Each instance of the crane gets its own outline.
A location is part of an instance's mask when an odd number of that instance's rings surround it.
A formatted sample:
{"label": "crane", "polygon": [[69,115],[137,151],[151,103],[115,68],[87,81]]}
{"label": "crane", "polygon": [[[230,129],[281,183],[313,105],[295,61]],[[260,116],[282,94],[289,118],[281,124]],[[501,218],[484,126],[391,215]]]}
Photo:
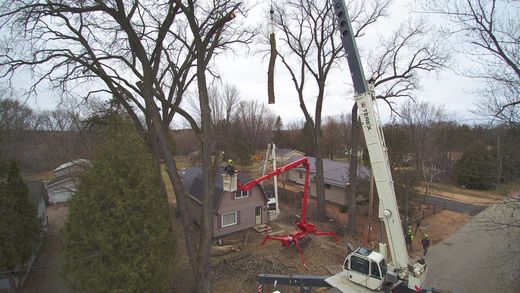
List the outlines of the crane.
{"label": "crane", "polygon": [[383,133],[376,108],[374,87],[366,82],[362,66],[347,10],[344,0],[332,0],[335,14],[337,18],[343,47],[347,54],[347,59],[355,92],[355,98],[368,152],[377,190],[379,195],[379,217],[384,224],[388,245],[392,262],[387,264],[386,258],[387,244],[379,243],[379,252],[361,247],[349,253],[344,262],[342,272],[325,280],[343,292],[373,292],[373,290],[385,290],[390,289],[402,283],[406,283],[408,288],[421,292],[427,273],[427,267],[425,261],[421,259],[410,265],[400,217]]}
{"label": "crane", "polygon": [[[384,137],[377,111],[376,97],[373,85],[366,81],[346,6],[344,0],[331,0],[338,23],[342,44],[347,56],[347,60],[353,83],[356,103],[368,151],[373,174],[379,197],[379,217],[384,225],[388,246],[384,243],[379,243],[379,252],[363,247],[350,251],[343,263],[343,271],[324,280],[327,284],[343,292],[356,292],[356,293],[388,291],[398,288],[405,288],[409,290],[422,291],[428,270],[426,263],[422,258],[410,264],[399,213],[389,161]],[[281,278],[286,284],[296,284],[301,287],[310,286],[323,286],[322,277],[314,276],[272,276],[260,275],[259,280],[264,283]],[[387,261],[387,249],[390,253],[391,261]]]}
{"label": "crane", "polygon": [[237,190],[247,191],[266,180],[279,175],[292,169],[304,167],[306,171],[302,204],[301,217],[295,221],[296,228],[298,229],[285,236],[266,235],[261,243],[261,247],[269,240],[280,241],[283,247],[287,247],[293,244],[299,252],[303,267],[306,268],[304,254],[300,244],[300,242],[310,234],[321,236],[330,236],[338,243],[338,239],[336,233],[332,231],[324,231],[318,230],[314,224],[307,222],[306,218],[307,214],[308,196],[310,173],[310,165],[307,156],[300,159],[276,169],[258,178],[243,184],[237,179],[237,175],[235,174],[231,176],[223,176],[224,182],[224,190],[233,192]]}

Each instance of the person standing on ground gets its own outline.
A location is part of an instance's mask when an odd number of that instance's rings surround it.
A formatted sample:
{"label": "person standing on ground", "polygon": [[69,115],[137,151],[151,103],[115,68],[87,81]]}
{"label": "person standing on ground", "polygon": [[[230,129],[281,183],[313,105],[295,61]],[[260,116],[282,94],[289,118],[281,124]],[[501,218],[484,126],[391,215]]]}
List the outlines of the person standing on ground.
{"label": "person standing on ground", "polygon": [[412,227],[410,226],[408,226],[407,231],[405,236],[405,240],[407,248],[411,252],[413,251],[413,247],[412,244],[414,236],[413,237]]}
{"label": "person standing on ground", "polygon": [[428,234],[424,233],[423,236],[423,238],[421,242],[424,250],[424,255],[422,256],[425,256],[427,252],[428,248],[430,244],[430,240]]}

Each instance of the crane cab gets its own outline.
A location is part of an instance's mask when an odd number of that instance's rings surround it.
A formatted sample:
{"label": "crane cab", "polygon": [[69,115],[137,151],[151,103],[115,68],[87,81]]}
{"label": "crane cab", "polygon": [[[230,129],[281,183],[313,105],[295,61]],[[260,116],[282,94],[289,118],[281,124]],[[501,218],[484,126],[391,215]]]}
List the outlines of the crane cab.
{"label": "crane cab", "polygon": [[344,272],[345,272],[349,281],[356,283],[372,290],[381,290],[387,271],[387,264],[382,254],[363,247],[359,247],[350,253],[346,258],[343,265]]}

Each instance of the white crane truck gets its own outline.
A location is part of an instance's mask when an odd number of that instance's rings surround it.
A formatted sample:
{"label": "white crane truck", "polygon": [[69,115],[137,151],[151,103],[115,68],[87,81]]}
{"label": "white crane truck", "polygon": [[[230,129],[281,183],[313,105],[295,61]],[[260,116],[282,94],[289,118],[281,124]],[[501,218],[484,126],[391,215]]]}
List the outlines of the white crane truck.
{"label": "white crane truck", "polygon": [[[325,281],[343,292],[372,292],[376,290],[388,290],[404,282],[408,288],[418,291],[422,290],[427,272],[427,267],[424,260],[420,258],[416,263],[410,264],[396,199],[386,146],[383,133],[376,108],[375,93],[373,87],[366,81],[346,6],[344,0],[333,0],[333,6],[337,18],[343,46],[347,54],[347,58],[355,92],[355,99],[369,155],[372,170],[379,197],[379,217],[384,224],[388,245],[380,243],[378,252],[363,248],[359,248],[351,252],[344,261],[342,272],[327,279]],[[389,251],[392,261],[387,263],[387,250]]]}
{"label": "white crane truck", "polygon": [[[331,277],[315,276],[287,276],[259,275],[260,283],[268,283],[274,280],[280,284],[298,285],[302,288],[326,286],[335,288],[342,292],[357,293],[390,292],[399,286],[399,291],[406,290],[428,292],[423,288],[427,272],[426,262],[422,258],[410,265],[396,199],[394,187],[383,133],[377,111],[376,99],[373,86],[366,81],[347,10],[344,0],[332,0],[339,27],[342,43],[345,50],[355,92],[355,98],[369,155],[370,161],[379,198],[379,217],[384,224],[388,244],[379,243],[379,252],[361,247],[350,252],[343,263],[343,271]],[[387,261],[387,251],[390,252],[391,261]]]}

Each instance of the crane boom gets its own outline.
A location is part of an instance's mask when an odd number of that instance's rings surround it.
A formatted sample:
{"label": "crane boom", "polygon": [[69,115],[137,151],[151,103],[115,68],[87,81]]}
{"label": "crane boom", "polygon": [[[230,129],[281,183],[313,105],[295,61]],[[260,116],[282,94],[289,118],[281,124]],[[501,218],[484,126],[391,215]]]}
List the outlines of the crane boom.
{"label": "crane boom", "polygon": [[273,177],[277,176],[289,170],[300,167],[304,167],[306,171],[304,187],[304,195],[302,201],[302,221],[305,225],[306,221],[306,215],[308,200],[308,196],[310,173],[310,165],[307,157],[304,157],[291,163],[285,165],[256,179],[250,181],[244,184],[238,183],[238,189],[245,191],[249,190],[258,184]]}
{"label": "crane boom", "polygon": [[397,286],[401,282],[406,281],[408,288],[420,291],[424,283],[427,272],[426,263],[421,259],[410,266],[394,188],[385,140],[376,107],[374,86],[366,82],[362,65],[347,9],[344,0],[332,0],[333,6],[337,19],[343,47],[347,54],[347,59],[355,92],[355,97],[358,113],[369,154],[370,162],[379,197],[379,217],[384,223],[389,249],[392,259],[392,265],[387,268],[386,261],[386,244],[380,243],[380,254],[365,248],[359,248],[349,254],[346,259],[343,266],[348,282],[339,274],[327,279],[328,282],[342,288],[345,293],[350,289],[348,284],[352,282],[361,285],[370,290],[381,290],[385,285],[382,276],[393,286]]}
{"label": "crane boom", "polygon": [[342,43],[344,48],[347,53],[347,58],[355,91],[355,98],[369,155],[371,165],[380,201],[380,210],[384,214],[380,215],[384,222],[389,245],[390,252],[395,266],[399,268],[406,268],[408,264],[408,254],[406,250],[404,235],[401,224],[391,172],[383,133],[380,124],[379,118],[374,108],[375,96],[373,89],[369,86],[365,80],[363,69],[346,7],[343,0],[334,0],[334,7],[340,29]]}

